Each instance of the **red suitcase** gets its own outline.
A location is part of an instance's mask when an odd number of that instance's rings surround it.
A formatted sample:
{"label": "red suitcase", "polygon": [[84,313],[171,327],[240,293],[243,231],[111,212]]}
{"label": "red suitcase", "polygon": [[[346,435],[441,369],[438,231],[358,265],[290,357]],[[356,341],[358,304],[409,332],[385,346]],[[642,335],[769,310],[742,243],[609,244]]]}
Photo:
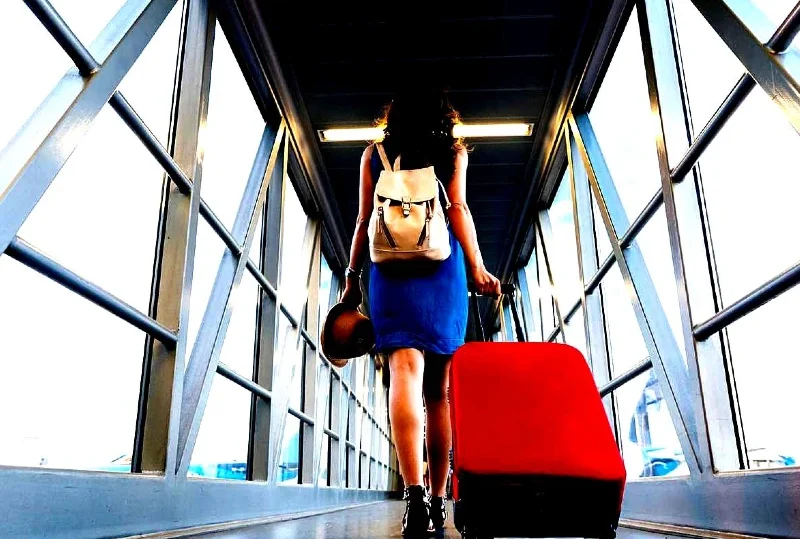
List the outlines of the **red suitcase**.
{"label": "red suitcase", "polygon": [[465,345],[453,356],[450,379],[450,405],[453,436],[453,491],[455,524],[464,539],[504,537],[589,537],[613,539],[616,534],[626,476],[623,462],[597,388],[586,360],[576,348],[559,343],[494,343],[474,342]]}

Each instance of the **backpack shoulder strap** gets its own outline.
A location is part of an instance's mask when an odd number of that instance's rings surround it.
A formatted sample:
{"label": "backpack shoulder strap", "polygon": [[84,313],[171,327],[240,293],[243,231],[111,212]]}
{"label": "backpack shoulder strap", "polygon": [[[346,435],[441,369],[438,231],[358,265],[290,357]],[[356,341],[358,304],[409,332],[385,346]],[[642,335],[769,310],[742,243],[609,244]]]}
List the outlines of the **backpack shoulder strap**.
{"label": "backpack shoulder strap", "polygon": [[392,171],[392,168],[384,149],[381,143],[375,143],[375,147],[377,148],[382,164],[383,162],[384,169],[388,171]]}

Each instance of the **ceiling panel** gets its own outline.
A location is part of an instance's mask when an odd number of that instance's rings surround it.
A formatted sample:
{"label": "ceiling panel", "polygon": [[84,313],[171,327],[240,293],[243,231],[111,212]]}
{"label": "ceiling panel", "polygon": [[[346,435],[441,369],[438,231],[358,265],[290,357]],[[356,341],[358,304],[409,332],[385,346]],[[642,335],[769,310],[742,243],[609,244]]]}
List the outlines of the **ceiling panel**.
{"label": "ceiling panel", "polygon": [[[298,2],[267,3],[263,4],[272,41],[284,67],[296,83],[297,97],[305,106],[313,131],[329,127],[371,125],[396,90],[410,81],[447,87],[451,101],[467,122],[514,120],[534,122],[534,132],[548,120],[544,117],[546,100],[564,83],[555,76],[571,56],[577,31],[568,31],[589,5],[586,0],[503,0],[480,3],[413,1],[398,3],[370,2],[328,2],[313,6]],[[475,220],[479,241],[488,267],[493,270],[500,261],[520,199],[532,179],[526,177],[533,158],[533,137],[470,140],[467,197]],[[367,142],[321,143],[315,138],[345,227],[344,236],[350,240],[358,207],[359,163]]]}
{"label": "ceiling panel", "polygon": [[308,34],[308,47],[293,49],[293,56],[296,60],[317,63],[331,62],[335,64],[349,62],[371,63],[375,60],[386,62],[404,61],[416,59],[482,57],[496,57],[549,55],[558,50],[559,36],[558,18],[550,17],[504,18],[485,20],[474,19],[443,22],[436,19],[419,19],[411,21],[371,22],[315,26],[313,32]]}
{"label": "ceiling panel", "polygon": [[457,92],[499,89],[529,89],[545,91],[549,88],[555,61],[553,56],[538,57],[487,58],[471,59],[441,59],[423,62],[409,60],[387,63],[358,63],[311,65],[298,72],[298,77],[308,97],[320,97],[342,95],[360,96],[373,94],[386,95],[391,93],[403,79],[440,77],[447,72],[447,83],[450,91]]}
{"label": "ceiling panel", "polygon": [[[453,106],[459,110],[465,121],[474,120],[517,120],[538,121],[547,93],[541,90],[523,90],[521,91],[485,91],[451,92],[449,96]],[[392,96],[388,93],[357,96],[306,97],[305,102],[309,116],[315,128],[319,129],[327,127],[361,125],[369,123],[378,118],[384,105],[390,102]]]}

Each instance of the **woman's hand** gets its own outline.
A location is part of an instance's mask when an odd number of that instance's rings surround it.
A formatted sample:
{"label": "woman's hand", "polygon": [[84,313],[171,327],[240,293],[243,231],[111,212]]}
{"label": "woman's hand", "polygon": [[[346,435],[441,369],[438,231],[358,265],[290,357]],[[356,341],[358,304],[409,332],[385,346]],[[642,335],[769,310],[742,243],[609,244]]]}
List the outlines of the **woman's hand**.
{"label": "woman's hand", "polygon": [[472,269],[472,275],[476,291],[479,295],[498,297],[501,295],[501,282],[493,275],[485,269],[483,265]]}
{"label": "woman's hand", "polygon": [[345,289],[341,299],[342,302],[349,306],[356,308],[360,306],[363,301],[363,295],[360,286],[360,282],[358,278],[348,278],[346,281]]}

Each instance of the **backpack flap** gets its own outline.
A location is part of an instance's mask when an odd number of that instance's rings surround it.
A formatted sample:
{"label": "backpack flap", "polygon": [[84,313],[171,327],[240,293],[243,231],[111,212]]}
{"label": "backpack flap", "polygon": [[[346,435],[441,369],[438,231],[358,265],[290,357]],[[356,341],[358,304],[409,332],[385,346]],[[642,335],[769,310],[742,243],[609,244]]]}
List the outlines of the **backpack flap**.
{"label": "backpack flap", "polygon": [[428,167],[423,169],[392,171],[382,171],[375,189],[375,195],[381,199],[388,199],[399,202],[419,203],[431,200],[437,197],[438,186],[433,167]]}

